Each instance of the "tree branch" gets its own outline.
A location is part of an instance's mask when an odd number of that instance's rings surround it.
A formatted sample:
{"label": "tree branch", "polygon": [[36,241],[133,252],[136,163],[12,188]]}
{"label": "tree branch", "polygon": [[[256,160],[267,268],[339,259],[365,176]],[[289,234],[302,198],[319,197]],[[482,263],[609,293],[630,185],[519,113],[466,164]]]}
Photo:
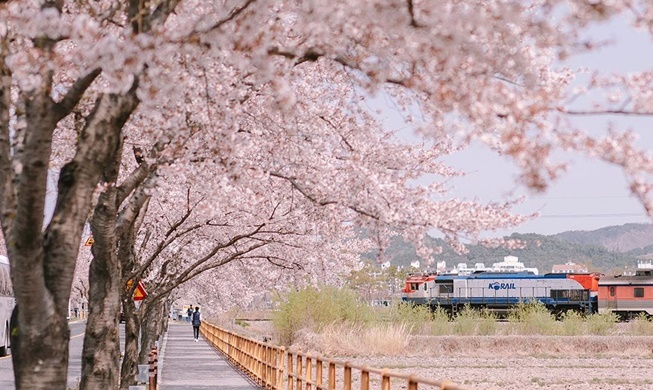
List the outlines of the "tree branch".
{"label": "tree branch", "polygon": [[202,30],[196,30],[195,33],[206,33],[217,29],[221,27],[234,19],[242,13],[252,4],[257,0],[246,0],[244,4],[238,7],[232,9],[230,13],[224,18],[218,21],[213,25],[209,27]]}
{"label": "tree branch", "polygon": [[[116,198],[117,205],[116,203],[117,208],[126,198],[131,193],[156,170],[158,166],[158,161],[153,164],[148,164],[147,159],[143,158],[141,149],[134,147],[133,151],[136,162],[140,165],[119,185]],[[151,150],[149,156],[151,158],[156,158],[157,154],[161,151],[163,147],[161,144],[157,143]]]}
{"label": "tree branch", "polygon": [[[299,184],[296,179],[274,172],[270,172],[270,176],[280,178],[286,180],[298,191],[306,198],[312,202],[320,206],[323,206],[339,204],[339,202],[330,200],[319,200],[315,197],[308,193],[309,192]],[[353,205],[342,205],[357,213],[365,216],[375,220],[379,220],[381,218],[377,215],[373,214],[373,213],[362,209],[357,206]]]}
{"label": "tree branch", "polygon": [[149,2],[140,0],[130,0],[128,8],[128,20],[132,27],[134,33],[136,34],[149,32],[152,28],[165,22],[169,15],[173,12],[175,7],[180,3],[180,0],[163,0],[150,14]]}
{"label": "tree branch", "polygon": [[163,291],[157,292],[153,299],[156,300],[160,296],[164,296],[178,286],[211,269],[214,269],[227,264],[242,257],[244,255],[266,245],[263,243],[259,243],[248,247],[246,249],[237,251],[222,259],[217,262],[205,263],[214,256],[211,256],[198,261],[188,268],[176,278],[167,280],[166,283],[159,286],[163,288]]}
{"label": "tree branch", "polygon": [[410,25],[413,27],[420,27],[416,21],[415,17],[413,0],[407,0],[407,5],[411,21]]}
{"label": "tree branch", "polygon": [[84,94],[85,92],[101,72],[101,68],[96,68],[84,76],[78,78],[61,101],[55,104],[54,108],[58,115],[57,121],[62,119],[72,112],[72,111]]}

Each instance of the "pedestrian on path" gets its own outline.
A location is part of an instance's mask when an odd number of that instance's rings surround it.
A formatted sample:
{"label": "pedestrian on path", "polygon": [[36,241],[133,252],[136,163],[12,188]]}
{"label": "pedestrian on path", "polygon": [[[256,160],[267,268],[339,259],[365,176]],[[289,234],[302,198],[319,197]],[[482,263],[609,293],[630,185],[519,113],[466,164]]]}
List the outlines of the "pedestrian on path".
{"label": "pedestrian on path", "polygon": [[191,322],[191,319],[193,314],[193,310],[192,305],[189,305],[188,309],[187,310],[187,322]]}
{"label": "pedestrian on path", "polygon": [[201,323],[201,315],[199,311],[199,307],[197,305],[195,308],[195,312],[193,312],[192,317],[192,322],[194,337],[195,342],[197,342],[199,338],[199,330]]}

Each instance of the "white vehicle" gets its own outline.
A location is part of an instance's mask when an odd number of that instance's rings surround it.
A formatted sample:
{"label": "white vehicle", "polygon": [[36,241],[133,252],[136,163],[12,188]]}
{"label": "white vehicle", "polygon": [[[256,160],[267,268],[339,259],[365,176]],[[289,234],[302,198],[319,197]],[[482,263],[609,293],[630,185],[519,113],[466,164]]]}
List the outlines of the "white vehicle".
{"label": "white vehicle", "polygon": [[0,356],[5,356],[9,354],[10,344],[10,319],[15,304],[15,300],[13,296],[13,290],[10,275],[10,268],[8,258],[0,255]]}

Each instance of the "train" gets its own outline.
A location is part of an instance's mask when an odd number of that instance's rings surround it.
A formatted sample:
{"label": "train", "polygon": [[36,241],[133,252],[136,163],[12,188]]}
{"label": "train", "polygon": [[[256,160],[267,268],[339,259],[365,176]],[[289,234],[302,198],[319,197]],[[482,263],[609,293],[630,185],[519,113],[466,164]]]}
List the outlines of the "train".
{"label": "train", "polygon": [[526,271],[512,272],[479,271],[466,275],[427,273],[409,275],[402,290],[402,301],[420,305],[428,305],[431,309],[441,308],[453,315],[465,307],[484,309],[503,315],[522,302],[541,302],[552,314],[559,315],[571,310],[586,314],[603,313],[611,312],[623,319],[633,318],[641,314],[653,315],[653,269],[637,269],[634,275],[619,275],[607,277],[598,273],[552,273],[541,275]]}

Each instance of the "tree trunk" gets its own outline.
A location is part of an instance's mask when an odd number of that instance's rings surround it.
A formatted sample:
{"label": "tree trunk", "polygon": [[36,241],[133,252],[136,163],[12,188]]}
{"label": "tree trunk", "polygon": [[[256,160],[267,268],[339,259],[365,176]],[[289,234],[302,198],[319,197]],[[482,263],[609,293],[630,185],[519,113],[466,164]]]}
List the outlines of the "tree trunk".
{"label": "tree trunk", "polygon": [[[14,363],[14,373],[16,389],[61,389],[65,388],[67,380],[68,354],[68,341],[70,336],[67,319],[53,315],[49,317],[43,316],[44,324],[40,327],[18,325],[12,329],[12,359]],[[22,315],[19,311],[18,318]],[[16,324],[20,324],[19,318]]]}
{"label": "tree trunk", "polygon": [[154,346],[161,332],[161,315],[163,311],[163,306],[159,300],[151,304],[147,305],[147,310],[143,312],[143,321],[141,327],[141,344],[140,348],[139,361],[142,364],[147,361],[149,353]]}
{"label": "tree trunk", "polygon": [[163,299],[164,303],[164,309],[161,317],[162,321],[160,330],[159,335],[163,335],[168,332],[168,328],[170,319],[170,313],[172,305],[172,301],[170,299],[170,294],[169,294]]}
{"label": "tree trunk", "polygon": [[[136,384],[136,377],[138,373],[138,357],[139,353],[138,348],[139,334],[141,331],[140,326],[141,322],[139,313],[137,311],[132,297],[123,297],[123,303],[125,315],[125,333],[124,354],[122,362],[120,385],[120,390],[128,390],[130,385]],[[143,306],[138,310],[144,310]]]}
{"label": "tree trunk", "polygon": [[[120,278],[107,276],[111,271],[106,264],[92,264],[89,277],[90,287],[89,313],[82,355],[82,380],[80,386],[80,390],[95,389],[113,389],[117,387],[119,375],[120,357],[120,344],[118,323],[119,315],[119,296],[118,291]],[[98,263],[95,258],[93,262]]]}
{"label": "tree trunk", "polygon": [[118,189],[115,184],[119,175],[123,143],[121,132],[122,127],[139,102],[135,94],[136,83],[133,87],[126,95],[112,95],[104,96],[97,105],[101,107],[103,99],[107,101],[106,109],[110,111],[112,120],[105,120],[88,126],[97,126],[114,135],[107,147],[108,157],[102,172],[103,180],[111,184],[100,196],[93,215],[91,226],[95,242],[92,248],[94,257],[89,270],[89,312],[82,354],[82,379],[79,390],[116,389],[119,383],[120,355],[120,346],[118,325],[120,312],[121,292],[125,287],[122,282],[121,263],[118,259],[117,246],[118,238],[116,234],[116,218],[119,205]]}
{"label": "tree trunk", "polygon": [[89,314],[82,355],[82,373],[81,390],[98,389],[113,389],[117,387],[119,375],[120,349],[119,328],[121,275],[120,266],[115,249],[116,245],[116,240],[114,232],[116,209],[115,204],[116,191],[114,186],[101,195],[96,206],[92,222],[92,229],[95,242],[93,246],[93,258],[89,271]]}

